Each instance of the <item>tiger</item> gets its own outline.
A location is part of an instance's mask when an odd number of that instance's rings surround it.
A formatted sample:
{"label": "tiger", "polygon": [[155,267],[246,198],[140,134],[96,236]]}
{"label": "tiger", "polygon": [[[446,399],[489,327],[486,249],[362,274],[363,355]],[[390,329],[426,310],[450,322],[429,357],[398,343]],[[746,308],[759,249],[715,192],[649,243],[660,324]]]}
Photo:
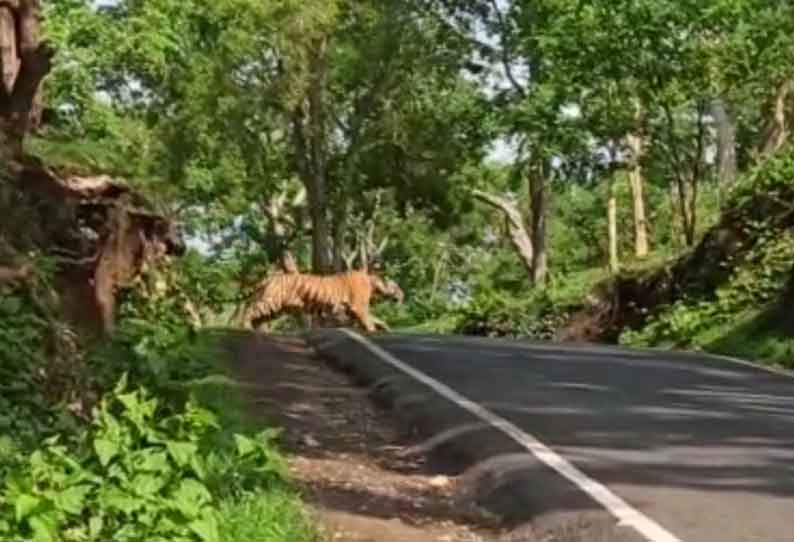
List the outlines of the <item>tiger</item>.
{"label": "tiger", "polygon": [[377,294],[392,298],[402,304],[404,300],[404,293],[397,283],[363,271],[350,271],[331,275],[318,275],[299,273],[279,273],[266,278],[257,288],[252,302],[243,312],[243,324],[256,329],[281,314],[299,312],[312,315],[331,315],[338,317],[344,314],[349,314],[362,325],[367,332],[374,332],[378,329],[388,330],[388,324],[370,314],[370,302],[373,295]]}

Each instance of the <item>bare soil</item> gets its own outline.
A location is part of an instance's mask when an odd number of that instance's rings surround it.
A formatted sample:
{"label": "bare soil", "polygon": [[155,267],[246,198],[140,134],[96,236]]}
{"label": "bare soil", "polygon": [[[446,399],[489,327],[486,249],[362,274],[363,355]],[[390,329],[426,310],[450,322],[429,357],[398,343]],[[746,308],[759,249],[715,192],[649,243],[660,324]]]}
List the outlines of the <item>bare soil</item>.
{"label": "bare soil", "polygon": [[250,400],[253,414],[267,424],[284,428],[281,447],[289,455],[293,477],[324,528],[328,540],[344,542],[467,542],[493,540],[498,537],[498,525],[456,498],[456,479],[442,476],[425,459],[410,452],[418,441],[394,426],[388,414],[371,403],[365,390],[353,386],[345,376],[334,371],[298,338],[254,336],[235,338],[235,368]]}

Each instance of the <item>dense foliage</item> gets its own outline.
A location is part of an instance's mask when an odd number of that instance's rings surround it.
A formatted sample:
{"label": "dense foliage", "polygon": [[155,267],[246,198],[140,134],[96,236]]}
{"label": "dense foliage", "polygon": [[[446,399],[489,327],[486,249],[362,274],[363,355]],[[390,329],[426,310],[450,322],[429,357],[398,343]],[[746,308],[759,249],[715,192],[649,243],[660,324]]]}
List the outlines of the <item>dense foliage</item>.
{"label": "dense foliage", "polygon": [[[794,101],[794,6],[757,0],[520,1],[464,0],[54,0],[44,3],[43,33],[57,52],[44,85],[28,106],[43,105],[39,120],[12,131],[0,107],[0,156],[4,157],[0,195],[0,367],[0,537],[43,541],[125,540],[217,540],[221,531],[231,540],[311,540],[314,534],[285,483],[271,433],[258,434],[217,403],[229,393],[212,326],[225,326],[260,278],[294,256],[300,271],[332,272],[380,262],[407,294],[406,305],[380,304],[375,312],[400,330],[556,339],[583,322],[605,337],[634,345],[703,348],[791,364],[794,326],[784,309],[794,297],[794,159],[790,139]],[[24,193],[36,183],[14,183],[14,164],[72,176],[116,176],[155,201],[158,210],[181,221],[190,251],[145,269],[119,292],[113,335],[94,342],[72,323],[61,297],[78,287],[57,272],[86,263],[61,247],[70,234],[31,227],[21,236],[20,223],[77,217],[73,204],[51,210],[29,205]],[[17,259],[33,262],[34,272],[11,276]],[[24,140],[24,160],[11,147],[9,133]],[[628,284],[646,286],[642,295],[621,290]],[[293,329],[300,320],[284,320],[281,329]]]}

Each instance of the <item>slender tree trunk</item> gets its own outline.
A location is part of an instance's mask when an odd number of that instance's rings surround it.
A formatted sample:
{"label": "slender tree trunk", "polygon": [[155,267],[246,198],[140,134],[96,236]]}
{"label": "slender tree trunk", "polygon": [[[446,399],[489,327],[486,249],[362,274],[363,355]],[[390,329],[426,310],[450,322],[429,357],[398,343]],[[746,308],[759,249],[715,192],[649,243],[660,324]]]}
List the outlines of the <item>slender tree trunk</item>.
{"label": "slender tree trunk", "polygon": [[646,258],[649,252],[646,210],[644,192],[644,182],[642,161],[644,156],[644,136],[643,132],[644,122],[644,110],[640,102],[636,99],[635,104],[634,132],[627,135],[626,141],[631,153],[631,167],[628,173],[632,192],[633,208],[635,256],[639,258]]}
{"label": "slender tree trunk", "polygon": [[717,148],[717,167],[719,184],[721,193],[727,193],[731,191],[736,180],[738,171],[736,149],[736,124],[732,113],[724,100],[716,98],[711,105],[711,113],[716,126]]}
{"label": "slender tree trunk", "polygon": [[676,192],[678,197],[678,208],[680,216],[684,241],[687,246],[693,246],[694,242],[694,217],[692,216],[689,202],[691,198],[689,194],[690,188],[687,182],[679,176],[678,183]]}
{"label": "slender tree trunk", "polygon": [[643,150],[643,137],[638,133],[627,135],[627,142],[633,154],[633,159],[632,166],[628,173],[632,192],[634,223],[635,256],[638,258],[644,258],[648,256],[649,251],[645,202],[644,191],[644,180],[641,162]]}
{"label": "slender tree trunk", "polygon": [[617,200],[614,188],[614,179],[610,177],[608,191],[608,233],[609,255],[609,267],[610,271],[613,275],[617,275],[620,271],[620,265],[618,247],[617,209]]}
{"label": "slender tree trunk", "polygon": [[473,195],[478,199],[502,212],[505,217],[507,227],[511,242],[515,249],[531,280],[534,280],[534,255],[533,242],[531,237],[527,230],[523,217],[517,206],[512,202],[500,197],[477,190],[473,190]]}
{"label": "slender tree trunk", "polygon": [[678,214],[678,205],[679,199],[678,194],[677,183],[671,180],[669,187],[670,219],[670,230],[671,240],[676,248],[680,248],[684,246],[685,242],[683,235],[683,230],[680,226],[680,220]]}
{"label": "slender tree trunk", "polygon": [[532,270],[533,283],[537,286],[543,284],[546,280],[548,272],[547,233],[548,204],[549,202],[546,169],[543,164],[539,164],[535,172],[531,172],[529,181],[530,199],[532,212],[531,223],[532,247],[533,247]]}

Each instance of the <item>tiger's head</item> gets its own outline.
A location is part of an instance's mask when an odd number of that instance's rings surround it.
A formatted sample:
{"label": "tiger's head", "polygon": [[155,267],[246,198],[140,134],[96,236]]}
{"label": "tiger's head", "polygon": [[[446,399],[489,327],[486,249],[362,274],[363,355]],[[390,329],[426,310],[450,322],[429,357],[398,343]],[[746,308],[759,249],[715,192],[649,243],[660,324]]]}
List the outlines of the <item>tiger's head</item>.
{"label": "tiger's head", "polygon": [[375,275],[371,275],[372,281],[375,291],[384,296],[392,298],[400,304],[404,303],[404,292],[396,282],[392,280],[379,277]]}

